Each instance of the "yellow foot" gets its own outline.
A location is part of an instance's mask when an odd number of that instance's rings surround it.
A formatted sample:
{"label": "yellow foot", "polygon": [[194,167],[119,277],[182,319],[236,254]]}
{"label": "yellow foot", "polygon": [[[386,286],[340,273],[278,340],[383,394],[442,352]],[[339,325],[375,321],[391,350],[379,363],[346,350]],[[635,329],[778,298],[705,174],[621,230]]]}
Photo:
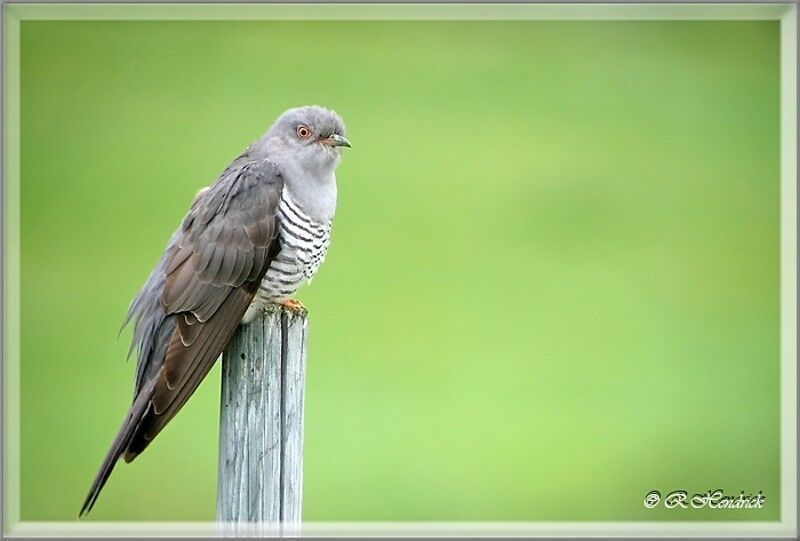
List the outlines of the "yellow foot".
{"label": "yellow foot", "polygon": [[283,307],[289,310],[297,312],[307,312],[307,310],[301,302],[293,299],[288,299],[280,303]]}

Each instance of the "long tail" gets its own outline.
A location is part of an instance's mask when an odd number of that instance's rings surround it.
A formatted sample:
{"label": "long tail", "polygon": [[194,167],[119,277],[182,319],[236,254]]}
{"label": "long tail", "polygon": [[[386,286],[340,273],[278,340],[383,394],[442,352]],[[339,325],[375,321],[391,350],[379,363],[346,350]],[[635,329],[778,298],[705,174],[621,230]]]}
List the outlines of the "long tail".
{"label": "long tail", "polygon": [[131,406],[123,423],[112,443],[93,482],[88,494],[79,513],[79,517],[84,517],[90,512],[112,471],[119,457],[123,454],[133,438],[141,422],[151,406],[151,398],[155,381],[151,382],[140,390],[135,401]]}

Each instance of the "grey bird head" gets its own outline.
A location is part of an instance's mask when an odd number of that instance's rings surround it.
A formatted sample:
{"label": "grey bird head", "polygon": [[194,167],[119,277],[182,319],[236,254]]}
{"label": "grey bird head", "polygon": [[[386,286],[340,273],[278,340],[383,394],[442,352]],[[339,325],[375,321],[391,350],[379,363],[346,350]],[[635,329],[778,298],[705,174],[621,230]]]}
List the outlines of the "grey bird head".
{"label": "grey bird head", "polygon": [[324,178],[332,174],[339,162],[342,148],[351,146],[345,135],[345,128],[342,119],[333,111],[317,106],[307,106],[290,109],[283,113],[264,135],[251,148],[251,152],[268,157],[291,174],[294,169],[301,169],[296,173],[318,178]]}

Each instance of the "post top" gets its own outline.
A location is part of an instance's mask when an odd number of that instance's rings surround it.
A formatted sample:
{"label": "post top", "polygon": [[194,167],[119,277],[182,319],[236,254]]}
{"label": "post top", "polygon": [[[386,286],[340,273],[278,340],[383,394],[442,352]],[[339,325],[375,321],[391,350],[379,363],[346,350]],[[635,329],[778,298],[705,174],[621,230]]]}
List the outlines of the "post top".
{"label": "post top", "polygon": [[290,316],[299,317],[305,319],[308,314],[308,310],[300,303],[295,301],[291,304],[268,303],[264,307],[263,312],[268,314],[285,313]]}

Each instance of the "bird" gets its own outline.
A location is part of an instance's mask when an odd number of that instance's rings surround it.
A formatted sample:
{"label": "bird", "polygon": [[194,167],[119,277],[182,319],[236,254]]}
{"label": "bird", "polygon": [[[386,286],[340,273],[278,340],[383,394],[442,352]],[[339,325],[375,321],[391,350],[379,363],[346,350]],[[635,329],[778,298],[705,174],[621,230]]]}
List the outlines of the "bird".
{"label": "bird", "polygon": [[343,149],[350,146],[341,117],[333,111],[319,106],[303,106],[284,111],[265,133],[229,164],[211,185],[198,192],[182,222],[171,237],[162,256],[129,307],[123,326],[134,323],[129,355],[136,349],[137,361],[132,404],[101,465],[78,516],[89,514],[120,456],[128,464],[142,452],[188,400],[218,358],[240,323],[248,323],[269,303],[283,304],[291,308],[302,306],[290,297],[317,272],[328,250],[337,197],[336,172]]}

